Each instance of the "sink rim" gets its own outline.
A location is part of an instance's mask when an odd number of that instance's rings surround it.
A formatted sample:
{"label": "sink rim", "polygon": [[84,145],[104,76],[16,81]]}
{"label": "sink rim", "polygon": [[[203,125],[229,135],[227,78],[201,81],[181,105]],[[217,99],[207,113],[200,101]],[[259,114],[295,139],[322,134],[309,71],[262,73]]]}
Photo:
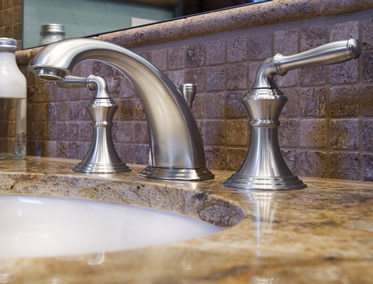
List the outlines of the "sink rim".
{"label": "sink rim", "polygon": [[0,231],[0,252],[1,250],[0,260],[13,258],[55,257],[85,254],[115,252],[146,248],[186,241],[218,233],[223,230],[214,225],[188,217],[163,211],[135,206],[111,203],[93,200],[83,200],[35,195],[13,194],[0,194],[0,223],[2,227],[7,229]]}

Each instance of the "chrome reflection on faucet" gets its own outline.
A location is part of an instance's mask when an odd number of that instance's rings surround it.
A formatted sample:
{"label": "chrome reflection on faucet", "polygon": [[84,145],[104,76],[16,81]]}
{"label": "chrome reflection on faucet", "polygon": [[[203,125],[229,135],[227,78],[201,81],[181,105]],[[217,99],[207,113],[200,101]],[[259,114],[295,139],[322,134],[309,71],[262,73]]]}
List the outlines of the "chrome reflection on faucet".
{"label": "chrome reflection on faucet", "polygon": [[293,175],[287,166],[281,154],[278,138],[279,115],[288,98],[279,90],[274,81],[274,75],[285,75],[289,70],[311,66],[336,64],[352,59],[359,58],[361,51],[360,43],[354,39],[347,40],[334,42],[297,54],[289,56],[285,56],[278,54],[273,57],[266,60],[260,65],[257,71],[255,81],[251,90],[244,98],[243,101],[250,115],[250,124],[252,128],[250,144],[247,156],[241,168],[226,181],[224,186],[247,190],[253,189],[262,190],[292,190],[305,188],[306,186],[298,177]]}
{"label": "chrome reflection on faucet", "polygon": [[115,44],[93,39],[71,39],[50,44],[39,52],[30,63],[29,69],[39,77],[48,80],[63,80],[66,75],[70,75],[73,68],[77,63],[87,59],[97,60],[108,64],[116,68],[131,81],[140,97],[148,123],[151,155],[152,159],[151,164],[140,174],[145,177],[159,179],[182,180],[201,180],[210,179],[215,176],[206,168],[204,149],[201,136],[196,123],[188,106],[180,92],[168,78],[152,64],[137,54]]}
{"label": "chrome reflection on faucet", "polygon": [[117,153],[113,144],[111,130],[113,125],[112,120],[117,109],[118,109],[118,105],[109,97],[106,83],[104,79],[97,76],[91,75],[86,78],[84,78],[73,76],[65,76],[64,81],[57,81],[57,86],[65,88],[85,87],[95,91],[94,97],[87,106],[88,111],[92,119],[93,134],[90,147],[85,157],[73,170],[77,172],[86,173],[102,173],[127,172],[131,170],[122,162]]}

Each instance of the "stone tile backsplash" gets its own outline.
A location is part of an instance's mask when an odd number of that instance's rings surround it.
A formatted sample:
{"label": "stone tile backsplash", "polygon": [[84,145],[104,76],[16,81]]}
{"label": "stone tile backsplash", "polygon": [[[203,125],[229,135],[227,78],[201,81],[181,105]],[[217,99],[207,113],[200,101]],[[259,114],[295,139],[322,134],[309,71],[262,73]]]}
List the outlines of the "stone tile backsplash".
{"label": "stone tile backsplash", "polygon": [[13,38],[17,40],[18,44],[18,49],[22,48],[22,0],[0,0],[0,37],[4,37]]}
{"label": "stone tile backsplash", "polygon": [[[286,76],[276,78],[277,84],[289,99],[281,115],[281,125],[279,129],[279,140],[284,157],[291,170],[297,175],[357,180],[373,180],[373,16],[365,11],[352,13],[286,23],[275,24],[235,31],[133,48],[158,67],[177,85],[187,82],[196,83],[198,90],[192,110],[203,138],[207,162],[209,169],[237,170],[245,158],[250,140],[250,129],[247,118],[248,114],[241,100],[253,83],[256,69],[263,60],[277,53],[288,55],[307,50],[332,41],[354,37],[361,41],[363,49],[361,59],[331,66],[320,66],[290,71]],[[28,154],[46,156],[82,159],[89,148],[91,134],[90,119],[85,107],[93,95],[87,89],[58,89],[52,84],[47,84],[28,73]],[[84,77],[92,73],[106,78],[110,93],[119,106],[114,120],[113,137],[119,156],[127,163],[147,163],[149,139],[145,117],[140,100],[130,82],[115,70],[101,63],[86,61],[77,66],[73,73]]]}

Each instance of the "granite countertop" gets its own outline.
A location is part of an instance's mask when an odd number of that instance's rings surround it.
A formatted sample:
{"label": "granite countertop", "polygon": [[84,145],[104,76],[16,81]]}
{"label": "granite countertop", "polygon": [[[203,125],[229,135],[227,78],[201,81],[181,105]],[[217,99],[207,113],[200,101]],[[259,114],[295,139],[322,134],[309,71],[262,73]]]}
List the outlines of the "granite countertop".
{"label": "granite countertop", "polygon": [[275,192],[255,191],[239,191],[223,187],[222,182],[233,173],[214,171],[217,179],[200,182],[165,182],[141,178],[137,174],[144,166],[130,165],[133,172],[104,175],[87,175],[75,173],[70,170],[78,161],[47,158],[28,157],[26,161],[0,161],[1,194],[26,194],[106,201],[159,209],[198,218],[225,228],[221,233],[173,244],[127,251],[105,253],[103,261],[95,265],[87,261],[95,255],[79,255],[66,257],[30,258],[10,260],[0,260],[0,272],[5,273],[8,268],[17,276],[15,283],[225,283],[370,283],[373,276],[373,183],[311,178],[302,178],[309,187],[304,190]]}

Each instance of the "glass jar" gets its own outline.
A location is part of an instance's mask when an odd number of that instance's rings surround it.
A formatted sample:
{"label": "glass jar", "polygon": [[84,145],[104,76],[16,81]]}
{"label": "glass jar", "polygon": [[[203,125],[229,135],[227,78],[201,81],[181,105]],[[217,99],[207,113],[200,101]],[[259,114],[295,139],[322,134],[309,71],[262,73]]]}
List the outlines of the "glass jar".
{"label": "glass jar", "polygon": [[58,41],[63,40],[65,37],[65,32],[64,25],[60,24],[47,24],[41,26],[40,37],[41,35],[40,41],[40,45],[45,45]]}

